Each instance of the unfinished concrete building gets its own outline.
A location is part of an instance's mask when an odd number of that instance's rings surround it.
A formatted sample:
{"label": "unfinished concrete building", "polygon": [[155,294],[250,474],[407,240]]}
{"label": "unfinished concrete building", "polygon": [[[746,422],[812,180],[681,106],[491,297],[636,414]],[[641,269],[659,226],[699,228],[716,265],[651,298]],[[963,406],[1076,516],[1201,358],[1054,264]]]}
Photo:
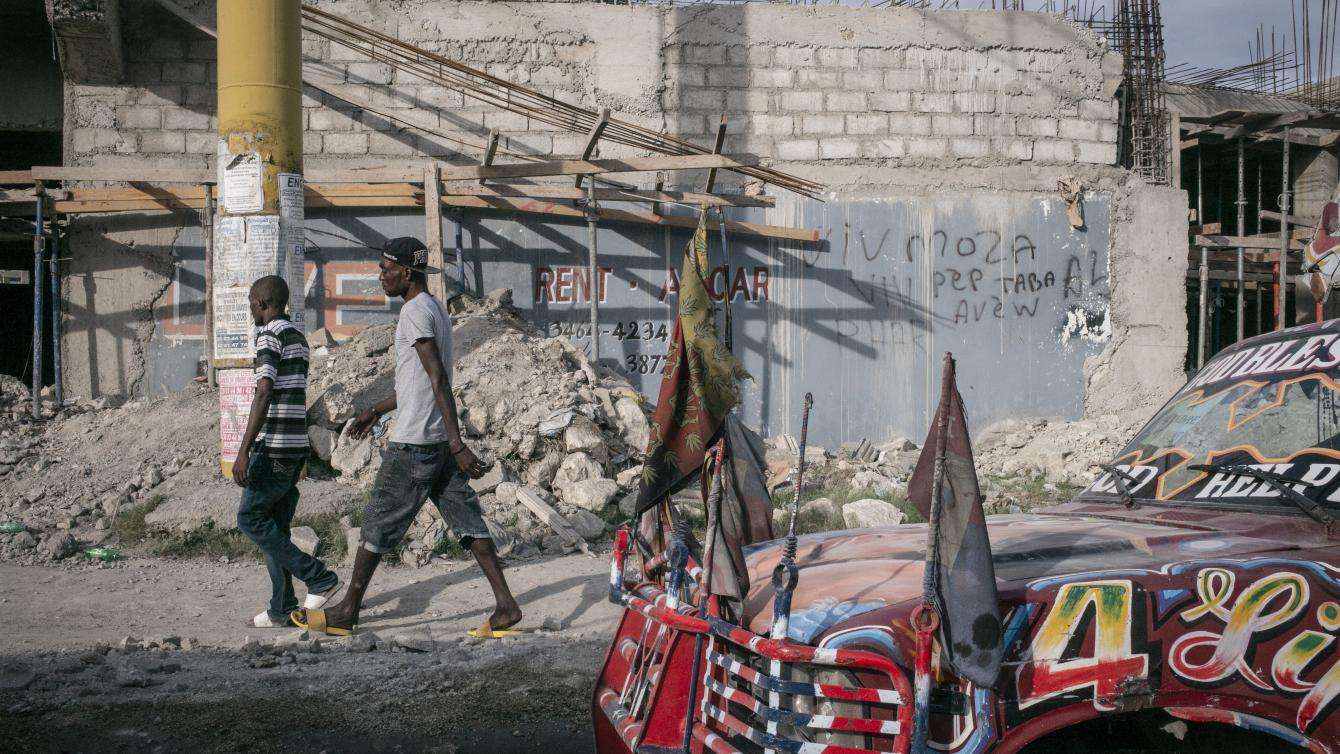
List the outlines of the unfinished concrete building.
{"label": "unfinished concrete building", "polygon": [[[955,352],[964,396],[977,426],[1013,416],[1075,417],[1152,409],[1181,382],[1187,353],[1187,196],[1177,188],[1153,186],[1120,165],[1122,60],[1094,31],[1052,14],[761,4],[667,6],[548,2],[385,2],[328,0],[318,7],[505,80],[709,147],[724,122],[724,154],[757,156],[767,165],[824,184],[825,194],[813,200],[721,170],[717,190],[773,197],[773,207],[728,208],[732,220],[815,230],[818,242],[762,237],[744,231],[713,234],[711,291],[732,303],[733,344],[753,378],[746,388],[745,417],[767,435],[788,431],[806,389],[830,418],[817,430],[816,442],[924,432],[932,410],[940,353]],[[61,385],[66,396],[123,398],[175,390],[205,373],[204,239],[199,202],[152,188],[162,170],[212,171],[217,133],[213,1],[48,2],[40,29],[53,37],[60,62],[47,79],[6,77],[0,122],[13,129],[29,103],[13,87],[43,85],[43,97],[63,104],[41,127],[61,136],[59,153],[5,149],[1,168],[19,170],[40,164],[106,169],[147,182],[134,212],[89,194],[52,203],[65,229],[58,254]],[[507,287],[532,323],[590,350],[589,296],[599,297],[601,361],[654,396],[687,228],[647,219],[646,204],[624,219],[599,222],[599,280],[589,280],[585,223],[569,201],[485,204],[444,200],[441,234],[453,284],[476,294]],[[310,182],[323,168],[422,171],[427,161],[478,166],[494,131],[498,164],[526,157],[583,157],[588,137],[484,104],[376,61],[363,52],[310,34],[303,39],[305,162]],[[388,236],[425,234],[421,194],[397,207],[308,205],[305,256],[306,328],[339,338],[396,313],[376,284],[375,247]],[[672,173],[664,188],[701,189],[706,171]],[[635,148],[603,145],[599,158],[636,157]],[[109,183],[47,183],[50,191],[105,188]],[[32,258],[15,251],[4,266],[32,269]],[[691,209],[663,203],[655,211],[683,219]],[[650,190],[655,174],[622,178]],[[32,202],[2,205],[18,216]]]}

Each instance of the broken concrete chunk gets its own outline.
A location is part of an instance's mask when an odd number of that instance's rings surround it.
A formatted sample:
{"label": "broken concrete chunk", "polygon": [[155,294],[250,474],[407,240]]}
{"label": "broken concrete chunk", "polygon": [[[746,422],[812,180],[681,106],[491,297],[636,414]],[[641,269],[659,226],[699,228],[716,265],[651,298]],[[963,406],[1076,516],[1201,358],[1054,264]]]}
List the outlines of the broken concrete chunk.
{"label": "broken concrete chunk", "polygon": [[639,452],[643,452],[647,448],[650,432],[650,424],[643,410],[640,397],[621,394],[615,402],[616,417],[620,430],[621,437],[629,447]]}
{"label": "broken concrete chunk", "polygon": [[373,455],[372,439],[370,435],[357,440],[353,438],[348,434],[353,423],[349,423],[341,433],[329,459],[331,466],[341,473],[352,476],[357,474],[364,469],[371,463]]}
{"label": "broken concrete chunk", "polygon": [[586,510],[577,510],[566,517],[567,521],[580,536],[589,541],[597,538],[605,531],[605,521],[598,516]]}
{"label": "broken concrete chunk", "polygon": [[603,464],[607,462],[609,457],[607,445],[604,438],[593,421],[583,416],[578,416],[573,419],[564,431],[564,442],[566,450],[570,453],[585,453],[590,456],[598,463]]}
{"label": "broken concrete chunk", "polygon": [[615,477],[616,481],[620,487],[625,489],[637,487],[640,483],[641,477],[644,467],[642,463],[619,472]]}
{"label": "broken concrete chunk", "polygon": [[339,435],[335,432],[322,426],[313,424],[308,426],[307,432],[312,453],[323,461],[329,461]]}
{"label": "broken concrete chunk", "polygon": [[603,511],[611,503],[618,492],[618,484],[613,480],[601,478],[599,479],[587,479],[575,482],[567,483],[560,488],[556,487],[555,491],[561,501],[577,508],[597,512]]}
{"label": "broken concrete chunk", "polygon": [[839,511],[838,506],[830,498],[822,497],[804,503],[800,506],[799,513],[803,515],[828,519],[835,518]]}
{"label": "broken concrete chunk", "polygon": [[868,498],[847,503],[842,509],[842,515],[844,523],[848,528],[866,528],[897,525],[902,523],[905,518],[905,514],[895,506],[882,500]]}
{"label": "broken concrete chunk", "polygon": [[392,637],[392,644],[408,651],[427,653],[436,650],[436,644],[427,626],[418,625],[403,630]]}
{"label": "broken concrete chunk", "polygon": [[319,539],[317,534],[313,528],[308,526],[299,526],[291,528],[290,540],[297,548],[308,555],[314,555],[316,550],[319,545]]}
{"label": "broken concrete chunk", "polygon": [[495,462],[488,472],[482,477],[478,479],[470,479],[469,484],[476,493],[482,495],[493,491],[506,479],[506,471],[502,464]]}

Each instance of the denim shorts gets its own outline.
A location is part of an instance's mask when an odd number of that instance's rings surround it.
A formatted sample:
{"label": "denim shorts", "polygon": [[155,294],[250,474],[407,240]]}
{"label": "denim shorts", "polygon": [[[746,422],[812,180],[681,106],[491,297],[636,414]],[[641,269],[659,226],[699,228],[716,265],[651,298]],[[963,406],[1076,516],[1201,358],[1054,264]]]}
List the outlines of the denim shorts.
{"label": "denim shorts", "polygon": [[459,468],[446,443],[430,445],[413,445],[391,442],[382,453],[382,460],[362,522],[361,537],[364,547],[372,552],[383,553],[394,549],[402,540],[426,499],[433,499],[451,535],[467,547],[471,540],[492,538],[484,521],[478,495],[469,484],[469,477]]}

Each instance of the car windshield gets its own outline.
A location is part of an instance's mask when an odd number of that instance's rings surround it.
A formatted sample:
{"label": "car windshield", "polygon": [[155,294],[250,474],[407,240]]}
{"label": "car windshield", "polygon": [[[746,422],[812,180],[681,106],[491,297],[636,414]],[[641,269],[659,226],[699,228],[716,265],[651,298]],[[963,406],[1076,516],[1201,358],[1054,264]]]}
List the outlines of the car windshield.
{"label": "car windshield", "polygon": [[[1297,335],[1233,349],[1212,360],[1142,429],[1112,463],[1133,497],[1138,499],[1220,505],[1290,506],[1268,482],[1233,470],[1232,466],[1248,466],[1292,480],[1294,489],[1327,507],[1340,507],[1340,333]],[[1113,471],[1107,470],[1080,494],[1080,498],[1119,500],[1122,492]]]}

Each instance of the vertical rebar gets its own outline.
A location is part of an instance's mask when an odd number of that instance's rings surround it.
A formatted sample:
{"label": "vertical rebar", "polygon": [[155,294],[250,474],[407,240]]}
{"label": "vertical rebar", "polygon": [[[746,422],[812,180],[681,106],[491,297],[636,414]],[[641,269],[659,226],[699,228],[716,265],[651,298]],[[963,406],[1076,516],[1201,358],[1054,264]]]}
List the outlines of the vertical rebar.
{"label": "vertical rebar", "polygon": [[1203,145],[1198,143],[1196,147],[1197,187],[1197,224],[1202,226],[1205,224],[1204,213],[1204,194],[1203,171]]}
{"label": "vertical rebar", "polygon": [[1290,171],[1290,128],[1286,125],[1283,130],[1282,155],[1282,189],[1280,200],[1281,229],[1280,234],[1280,252],[1278,266],[1277,316],[1276,329],[1281,331],[1286,326],[1286,309],[1288,270],[1287,257],[1289,241],[1289,214],[1291,210]]}
{"label": "vertical rebar", "polygon": [[213,237],[215,213],[215,204],[213,184],[203,184],[204,198],[204,205],[201,216],[204,245],[205,356],[206,360],[205,368],[207,384],[210,388],[216,387],[216,378],[214,364],[215,347],[213,298],[214,294],[213,267],[214,261],[214,246]]}
{"label": "vertical rebar", "polygon": [[[1245,313],[1244,308],[1245,294],[1244,265],[1245,251],[1244,247],[1238,247],[1236,257],[1236,341],[1240,341],[1244,338],[1245,330]],[[1237,190],[1237,235],[1241,237],[1246,235],[1245,228],[1246,210],[1245,173],[1245,137],[1238,140]]]}
{"label": "vertical rebar", "polygon": [[600,361],[600,334],[598,322],[599,276],[598,272],[597,227],[598,214],[595,199],[595,181],[587,181],[587,204],[586,213],[588,228],[588,257],[590,281],[589,290],[589,305],[592,351],[591,359],[594,364]]}
{"label": "vertical rebar", "polygon": [[57,411],[61,410],[64,404],[62,372],[62,300],[59,260],[62,243],[65,237],[56,223],[53,216],[51,249],[48,262],[49,266],[50,291],[52,315],[52,334],[53,352],[52,357],[54,397]]}
{"label": "vertical rebar", "polygon": [[1199,273],[1199,289],[1197,323],[1197,369],[1203,368],[1207,353],[1207,329],[1206,325],[1207,311],[1208,265],[1208,247],[1201,246]]}
{"label": "vertical rebar", "polygon": [[41,399],[44,333],[44,267],[45,242],[44,233],[44,191],[42,182],[37,182],[35,188],[35,216],[33,248],[33,308],[32,367],[32,412],[34,421],[41,420]]}

